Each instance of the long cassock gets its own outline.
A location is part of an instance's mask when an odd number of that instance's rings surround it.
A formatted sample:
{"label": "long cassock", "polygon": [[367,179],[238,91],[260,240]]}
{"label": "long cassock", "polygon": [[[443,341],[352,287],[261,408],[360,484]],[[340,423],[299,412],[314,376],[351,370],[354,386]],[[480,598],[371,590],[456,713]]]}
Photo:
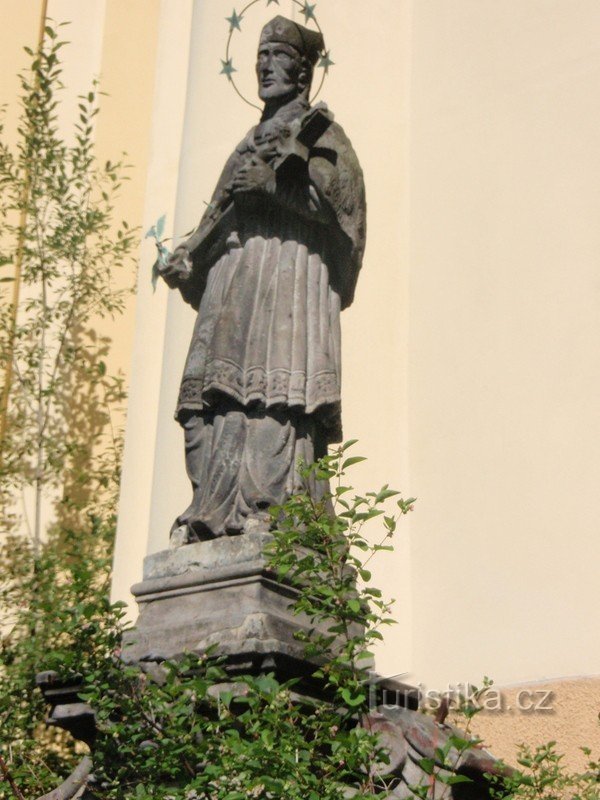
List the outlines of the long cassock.
{"label": "long cassock", "polygon": [[281,503],[300,488],[296,469],[299,457],[309,464],[326,452],[327,444],[341,440],[341,405],[340,310],[351,304],[365,244],[365,199],[362,172],[350,143],[339,124],[333,123],[312,148],[306,169],[278,177],[275,192],[231,193],[232,180],[240,168],[254,158],[273,164],[289,139],[295,135],[310,111],[304,100],[296,99],[251,130],[228,159],[210,204],[197,230],[184,244],[194,262],[191,277],[179,287],[185,300],[199,311],[182,379],[176,416],[185,430],[186,466],[193,488],[193,502],[174,524],[185,525],[201,539],[251,530],[249,521],[264,518],[268,506]]}

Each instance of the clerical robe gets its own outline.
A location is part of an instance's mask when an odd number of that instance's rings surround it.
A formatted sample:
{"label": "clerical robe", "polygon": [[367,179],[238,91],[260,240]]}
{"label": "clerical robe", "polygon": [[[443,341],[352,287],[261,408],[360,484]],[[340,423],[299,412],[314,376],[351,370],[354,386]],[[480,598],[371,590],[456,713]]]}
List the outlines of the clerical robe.
{"label": "clerical robe", "polygon": [[340,310],[351,303],[365,242],[365,204],[362,172],[351,146],[341,127],[334,122],[311,149],[307,169],[278,175],[275,192],[230,193],[234,174],[253,157],[273,164],[287,139],[296,134],[309,108],[298,99],[251,130],[228,160],[203,221],[184,245],[193,259],[192,277],[179,287],[185,300],[199,310],[183,375],[176,414],[185,431],[187,468],[194,490],[193,502],[175,524],[188,526],[200,538],[236,533],[253,528],[248,521],[263,518],[269,505],[281,503],[299,488],[296,466],[300,457],[308,464],[325,453],[327,444],[341,440],[341,373]]}

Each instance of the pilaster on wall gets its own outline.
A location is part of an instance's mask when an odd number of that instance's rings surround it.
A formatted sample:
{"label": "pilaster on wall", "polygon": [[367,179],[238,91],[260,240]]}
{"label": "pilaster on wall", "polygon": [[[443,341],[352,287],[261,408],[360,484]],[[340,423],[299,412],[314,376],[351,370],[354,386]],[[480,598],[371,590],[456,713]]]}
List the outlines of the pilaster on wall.
{"label": "pilaster on wall", "polygon": [[[142,249],[138,282],[135,325],[122,483],[114,563],[112,593],[113,599],[130,599],[129,587],[141,578],[142,560],[147,551],[155,457],[155,447],[159,414],[158,401],[163,370],[168,291],[166,286],[158,286],[154,293],[150,280],[150,270],[155,256],[154,245],[147,240]],[[143,230],[147,230],[163,213],[167,218],[167,236],[172,228],[175,215],[181,147],[186,101],[193,0],[162,0],[159,7],[158,38],[155,62],[147,65],[155,74],[155,80],[150,157],[147,178]]]}

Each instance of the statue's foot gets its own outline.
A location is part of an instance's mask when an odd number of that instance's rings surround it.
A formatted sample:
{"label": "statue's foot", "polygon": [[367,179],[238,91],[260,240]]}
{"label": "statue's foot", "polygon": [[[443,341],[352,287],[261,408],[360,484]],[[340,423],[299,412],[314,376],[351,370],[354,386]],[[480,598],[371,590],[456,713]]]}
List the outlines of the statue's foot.
{"label": "statue's foot", "polygon": [[176,520],[171,530],[169,546],[172,550],[189,544],[212,539],[222,536],[236,536],[248,533],[267,533],[271,530],[272,520],[271,515],[265,511],[256,511],[245,519],[241,528],[228,528],[217,533],[213,532],[206,526],[198,522],[192,524],[188,522],[182,523]]}
{"label": "statue's foot", "polygon": [[188,544],[199,541],[197,534],[186,523],[177,525],[177,521],[171,530],[170,537],[169,546],[172,550]]}
{"label": "statue's foot", "polygon": [[267,533],[271,530],[272,519],[270,513],[265,511],[257,511],[245,519],[242,533]]}

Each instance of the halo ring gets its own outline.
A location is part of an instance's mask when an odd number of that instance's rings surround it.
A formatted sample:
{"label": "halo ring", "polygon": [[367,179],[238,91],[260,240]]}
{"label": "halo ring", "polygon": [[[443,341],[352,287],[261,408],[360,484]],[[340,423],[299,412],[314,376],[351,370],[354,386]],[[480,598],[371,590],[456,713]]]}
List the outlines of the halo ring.
{"label": "halo ring", "polygon": [[[233,77],[232,73],[228,74],[229,81],[232,85],[233,89],[243,102],[260,111],[262,111],[261,107],[247,99],[240,90]],[[231,62],[230,52],[231,42],[235,27],[231,25],[227,41],[225,57],[225,63],[230,64]],[[314,94],[310,99],[311,104],[317,98],[321,91],[328,71],[324,69],[320,82]],[[253,6],[257,4],[261,0],[251,0],[242,10],[238,19],[242,19],[246,12]],[[312,18],[318,31],[322,34],[322,30],[317,19],[313,14]],[[292,1],[303,10],[305,6],[299,0]]]}

